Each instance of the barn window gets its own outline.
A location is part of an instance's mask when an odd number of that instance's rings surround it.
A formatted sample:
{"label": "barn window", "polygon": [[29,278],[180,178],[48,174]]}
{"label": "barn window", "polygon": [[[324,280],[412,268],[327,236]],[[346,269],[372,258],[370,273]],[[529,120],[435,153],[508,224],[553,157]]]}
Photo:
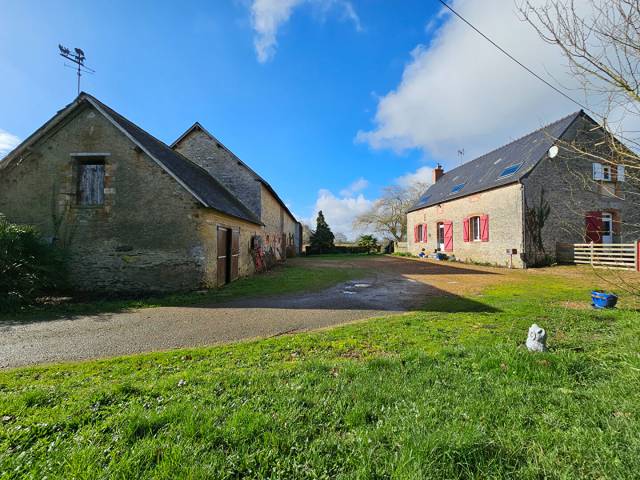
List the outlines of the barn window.
{"label": "barn window", "polygon": [[77,194],[78,204],[84,206],[99,206],[104,204],[104,192],[105,170],[105,164],[103,159],[98,159],[92,158],[91,160],[83,161],[78,164],[77,187]]}

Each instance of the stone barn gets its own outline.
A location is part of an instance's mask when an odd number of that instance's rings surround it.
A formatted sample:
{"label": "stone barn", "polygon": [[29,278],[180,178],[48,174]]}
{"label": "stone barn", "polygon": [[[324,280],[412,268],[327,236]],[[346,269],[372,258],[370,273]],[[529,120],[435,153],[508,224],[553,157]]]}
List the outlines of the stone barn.
{"label": "stone barn", "polygon": [[226,147],[200,124],[196,122],[172,144],[172,148],[202,167],[214,176],[242,201],[264,224],[263,249],[272,254],[277,261],[300,253],[302,240],[301,226],[294,216],[269,183],[260,176]]}
{"label": "stone barn", "polygon": [[596,153],[603,143],[603,129],[581,110],[575,113],[445,173],[439,165],[434,171],[433,183],[407,215],[408,234],[408,251],[414,254],[443,252],[460,260],[506,266],[525,267],[554,261],[557,243],[579,243],[583,242],[610,243],[635,242],[639,239],[640,212],[637,206],[637,185],[627,181],[624,165],[597,162],[588,152]]}
{"label": "stone barn", "polygon": [[[208,171],[151,135],[89,94],[81,93],[78,97],[35,132],[0,162],[0,210],[11,222],[34,225],[53,242],[63,246],[69,255],[70,281],[76,289],[106,291],[174,291],[221,285],[255,272],[255,242],[265,235],[265,224],[253,204],[248,205]],[[297,223],[292,217],[285,225]]]}

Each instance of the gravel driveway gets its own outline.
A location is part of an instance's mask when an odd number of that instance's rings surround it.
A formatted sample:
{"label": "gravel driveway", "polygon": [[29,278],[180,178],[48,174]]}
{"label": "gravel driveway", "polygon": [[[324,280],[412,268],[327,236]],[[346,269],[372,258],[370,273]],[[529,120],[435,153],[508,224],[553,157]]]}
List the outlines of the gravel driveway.
{"label": "gravel driveway", "polygon": [[[100,358],[158,350],[208,345],[244,339],[266,337],[336,325],[366,318],[404,312],[421,306],[429,295],[442,294],[443,285],[455,286],[463,275],[470,281],[474,277],[482,278],[489,273],[476,268],[471,270],[387,257],[376,257],[359,266],[374,267],[375,273],[367,278],[340,284],[323,291],[262,298],[248,298],[209,306],[148,308],[128,312],[79,317],[22,324],[0,322],[0,368],[6,368],[32,364]],[[337,265],[334,259],[325,263],[328,269]],[[322,265],[322,260],[313,262],[315,266]]]}

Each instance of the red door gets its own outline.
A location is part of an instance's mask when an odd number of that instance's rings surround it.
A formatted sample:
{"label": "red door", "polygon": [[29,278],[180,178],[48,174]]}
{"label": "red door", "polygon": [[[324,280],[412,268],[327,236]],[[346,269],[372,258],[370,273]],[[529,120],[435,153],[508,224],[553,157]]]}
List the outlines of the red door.
{"label": "red door", "polygon": [[586,228],[586,241],[596,243],[602,243],[602,235],[603,227],[602,216],[602,212],[588,212],[585,218]]}
{"label": "red door", "polygon": [[444,252],[453,252],[453,223],[450,221],[443,222],[444,238]]}

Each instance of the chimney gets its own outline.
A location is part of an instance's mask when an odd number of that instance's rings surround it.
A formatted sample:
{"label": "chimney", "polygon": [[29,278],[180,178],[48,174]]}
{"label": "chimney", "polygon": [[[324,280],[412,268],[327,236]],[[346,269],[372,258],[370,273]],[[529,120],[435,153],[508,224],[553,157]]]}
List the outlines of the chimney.
{"label": "chimney", "polygon": [[436,168],[433,171],[433,183],[435,183],[441,178],[444,173],[444,171],[441,165],[439,163]]}

